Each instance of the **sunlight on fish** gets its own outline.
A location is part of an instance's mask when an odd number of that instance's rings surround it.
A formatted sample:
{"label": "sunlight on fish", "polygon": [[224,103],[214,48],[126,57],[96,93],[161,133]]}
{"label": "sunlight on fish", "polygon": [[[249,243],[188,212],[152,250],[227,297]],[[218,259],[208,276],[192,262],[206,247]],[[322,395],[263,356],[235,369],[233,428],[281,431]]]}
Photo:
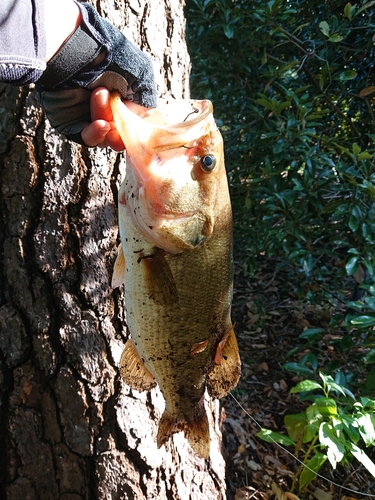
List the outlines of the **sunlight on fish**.
{"label": "sunlight on fish", "polygon": [[232,237],[232,217],[221,135],[214,122],[212,104],[206,100],[160,100],[158,108],[143,119],[131,112],[116,93],[112,93],[111,102],[114,119],[127,151],[126,174],[119,192],[119,227],[122,244],[114,273],[113,284],[117,286],[125,279],[125,302],[127,321],[131,336],[126,345],[120,363],[121,376],[130,387],[139,390],[148,390],[158,384],[165,399],[166,407],[159,424],[157,443],[160,448],[176,432],[182,431],[196,453],[206,459],[209,455],[210,445],[209,426],[204,403],[205,390],[214,398],[221,398],[237,385],[240,374],[240,361],[237,344],[230,316],[233,276]]}

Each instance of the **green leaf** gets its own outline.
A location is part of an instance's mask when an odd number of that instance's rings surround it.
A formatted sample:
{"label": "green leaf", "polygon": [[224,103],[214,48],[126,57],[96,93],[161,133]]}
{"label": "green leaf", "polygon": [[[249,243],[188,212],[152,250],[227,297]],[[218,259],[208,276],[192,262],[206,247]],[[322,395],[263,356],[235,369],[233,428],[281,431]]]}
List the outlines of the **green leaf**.
{"label": "green leaf", "polygon": [[268,5],[269,11],[271,12],[273,11],[273,7],[276,1],[277,0],[270,0],[267,5]]}
{"label": "green leaf", "polygon": [[335,432],[334,428],[331,423],[327,422],[323,422],[319,429],[319,436],[320,444],[327,447],[327,456],[333,468],[336,468],[337,463],[343,459],[345,452],[345,448],[344,444],[337,436]]}
{"label": "green leaf", "polygon": [[361,13],[363,11],[371,7],[375,4],[375,0],[370,0],[372,1],[367,2],[360,8],[356,11],[355,15],[357,15]]}
{"label": "green leaf", "polygon": [[366,159],[372,159],[373,157],[373,155],[367,151],[364,151],[359,154],[357,159],[360,161]]}
{"label": "green leaf", "polygon": [[355,458],[371,473],[374,478],[375,476],[375,465],[363,450],[361,449],[356,445],[355,444],[348,441],[347,443],[347,447]]}
{"label": "green leaf", "polygon": [[360,315],[351,319],[350,322],[353,326],[355,326],[359,328],[366,328],[370,326],[374,326],[375,324],[375,318],[374,316],[366,315]]}
{"label": "green leaf", "polygon": [[325,397],[320,397],[322,398],[317,398],[315,401],[315,405],[316,405],[320,413],[325,417],[330,417],[334,416],[338,414],[337,407],[335,400],[331,398]]}
{"label": "green leaf", "polygon": [[334,200],[329,202],[323,207],[322,212],[323,213],[331,213],[333,212],[340,207],[341,207],[344,205],[346,208],[346,205],[343,204],[341,200]]}
{"label": "green leaf", "polygon": [[373,423],[370,414],[364,413],[354,419],[357,421],[359,427],[359,431],[363,440],[367,446],[374,445],[375,443],[375,431]]}
{"label": "green leaf", "polygon": [[317,338],[317,334],[323,333],[326,331],[322,328],[310,328],[312,329],[307,329],[303,331],[303,333],[299,335],[299,338],[306,338],[310,340],[310,338],[314,338],[313,339]]}
{"label": "green leaf", "polygon": [[308,391],[312,391],[318,389],[322,390],[322,387],[318,382],[310,380],[303,380],[290,390],[290,393],[298,393]]}
{"label": "green leaf", "polygon": [[[374,273],[372,263],[366,259],[363,259],[363,263],[366,267],[370,275],[373,275]],[[375,310],[375,306],[373,309]]]}
{"label": "green leaf", "polygon": [[354,214],[351,214],[349,218],[349,222],[348,224],[350,229],[354,232],[358,229],[360,223],[360,219]]}
{"label": "green leaf", "polygon": [[298,196],[298,192],[293,190],[283,190],[285,191],[281,191],[276,195],[279,197],[286,200],[291,206]]}
{"label": "green leaf", "polygon": [[328,37],[329,35],[329,26],[327,22],[325,21],[323,21],[319,23],[319,27],[323,34]]}
{"label": "green leaf", "polygon": [[367,364],[371,364],[375,363],[375,349],[373,348],[367,352],[363,358],[365,363]]}
{"label": "green leaf", "polygon": [[350,248],[347,252],[347,253],[357,255],[359,255],[359,251],[355,248]]}
{"label": "green leaf", "polygon": [[353,69],[346,69],[346,70],[339,74],[339,79],[344,81],[351,80],[357,76],[357,72]]}
{"label": "green leaf", "polygon": [[312,424],[321,423],[323,419],[323,417],[319,410],[315,404],[311,404],[306,410],[306,414],[309,424]]}
{"label": "green leaf", "polygon": [[[333,43],[337,43],[343,40],[345,38],[337,33],[332,35],[328,38],[329,41]],[[346,79],[344,78],[339,78],[342,79]]]}
{"label": "green leaf", "polygon": [[360,437],[359,431],[356,423],[354,427],[354,425],[355,419],[347,414],[344,414],[340,417],[342,418],[342,422],[344,426],[344,430],[347,435],[352,442],[356,443],[359,441]]}
{"label": "green leaf", "polygon": [[300,363],[292,362],[290,362],[283,365],[283,368],[287,370],[295,373],[298,375],[311,375],[314,373],[311,369]]}
{"label": "green leaf", "polygon": [[262,429],[255,435],[258,437],[262,439],[267,442],[274,443],[276,442],[285,446],[295,446],[296,443],[289,437],[275,432],[267,429]]}
{"label": "green leaf", "polygon": [[225,25],[224,28],[224,32],[226,37],[230,39],[232,38],[234,34],[234,30],[232,26],[230,25]]}
{"label": "green leaf", "polygon": [[312,424],[308,424],[305,429],[304,435],[302,441],[303,443],[307,443],[312,441],[312,440],[317,434],[319,430],[319,427],[321,422],[319,422]]}
{"label": "green leaf", "polygon": [[298,414],[286,415],[284,418],[284,422],[289,436],[294,442],[298,442],[301,436],[304,434],[305,428],[307,425],[307,419],[305,413],[300,413]]}
{"label": "green leaf", "polygon": [[375,400],[367,397],[360,397],[361,405],[365,408],[372,409],[370,410],[375,410]]}
{"label": "green leaf", "polygon": [[352,18],[355,10],[355,6],[353,10],[353,8],[352,4],[350,3],[351,2],[347,3],[344,9],[344,14],[350,21]]}
{"label": "green leaf", "polygon": [[360,153],[361,151],[361,147],[356,143],[353,143],[352,148],[353,154],[356,158]]}
{"label": "green leaf", "polygon": [[306,467],[302,471],[299,480],[299,489],[301,490],[308,484],[315,479],[318,472],[327,459],[327,456],[321,453],[316,452],[314,456],[306,463]]}
{"label": "green leaf", "polygon": [[354,397],[351,392],[346,390],[346,388],[337,383],[333,380],[332,376],[328,375],[323,374],[325,373],[320,372],[319,374],[322,379],[324,383],[327,387],[329,393],[332,389],[333,390],[340,392],[343,396],[349,395],[354,398]]}
{"label": "green leaf", "polygon": [[350,258],[349,259],[345,264],[345,268],[347,275],[354,275],[358,269],[359,265],[359,258],[358,256],[354,256]]}

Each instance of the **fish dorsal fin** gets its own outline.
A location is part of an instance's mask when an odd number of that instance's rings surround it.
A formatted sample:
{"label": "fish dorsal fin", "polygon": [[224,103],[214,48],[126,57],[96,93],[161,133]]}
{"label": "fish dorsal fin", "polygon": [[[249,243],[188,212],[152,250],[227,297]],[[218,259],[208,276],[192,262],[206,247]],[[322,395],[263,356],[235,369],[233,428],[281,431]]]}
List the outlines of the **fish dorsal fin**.
{"label": "fish dorsal fin", "polygon": [[126,270],[125,259],[124,253],[122,248],[122,244],[120,244],[118,248],[118,253],[114,266],[111,285],[113,289],[118,287],[125,283],[125,274]]}
{"label": "fish dorsal fin", "polygon": [[240,368],[241,364],[237,342],[233,328],[225,335],[222,341],[218,345],[215,358],[215,364],[213,368],[208,374],[206,383],[209,394],[214,398],[220,399],[226,395],[237,385],[240,375]]}
{"label": "fish dorsal fin", "polygon": [[157,383],[154,377],[151,373],[145,366],[137,351],[132,339],[129,339],[126,343],[120,361],[120,374],[125,383],[133,389],[141,392],[151,389],[157,385]]}

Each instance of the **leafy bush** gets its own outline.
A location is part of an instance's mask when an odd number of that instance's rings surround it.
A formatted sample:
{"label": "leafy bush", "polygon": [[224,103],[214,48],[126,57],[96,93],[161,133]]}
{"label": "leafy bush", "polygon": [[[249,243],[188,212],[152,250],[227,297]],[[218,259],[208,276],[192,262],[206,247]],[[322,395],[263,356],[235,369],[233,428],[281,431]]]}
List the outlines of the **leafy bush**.
{"label": "leafy bush", "polygon": [[374,262],[375,222],[374,216],[375,178],[374,162],[375,117],[372,107],[372,100],[375,94],[374,78],[373,1],[355,4],[339,1],[272,0],[268,2],[240,0],[187,0],[188,40],[192,61],[192,96],[198,98],[209,98],[214,102],[215,114],[224,136],[226,147],[226,162],[229,174],[235,218],[236,241],[241,242],[243,252],[249,254],[249,267],[254,269],[254,256],[260,253],[283,256],[298,267],[307,278],[325,279],[327,260],[337,259],[337,272],[343,273],[341,262],[345,262],[347,272],[353,274],[362,262],[372,274]]}
{"label": "leafy bush", "polygon": [[375,478],[375,465],[364,451],[364,447],[373,446],[375,442],[375,400],[362,397],[358,401],[346,387],[335,382],[332,377],[320,373],[322,384],[314,380],[304,380],[291,390],[292,393],[301,393],[302,399],[311,401],[305,412],[292,415],[286,415],[284,421],[289,437],[280,434],[263,428],[257,435],[264,440],[270,442],[277,442],[287,446],[294,446],[296,454],[302,454],[302,460],[299,470],[294,476],[293,487],[297,485],[299,490],[304,489],[307,484],[315,478],[321,467],[327,459],[335,470],[338,463],[349,464],[354,457],[360,461]]}
{"label": "leafy bush", "polygon": [[[247,261],[248,271],[256,270],[256,255],[277,256],[295,269],[296,280],[315,280],[325,292],[324,300],[348,300],[340,288],[346,277],[365,269],[367,279],[363,287],[367,295],[348,304],[351,310],[346,319],[340,317],[338,324],[346,326],[347,332],[335,346],[351,353],[355,346],[364,348],[358,366],[371,366],[375,360],[375,251],[375,114],[373,108],[375,98],[374,33],[375,1],[301,0],[187,0],[186,5],[188,43],[192,61],[191,91],[194,98],[207,98],[213,101],[216,118],[224,137],[226,161],[231,190],[237,249]],[[333,379],[331,375],[337,367],[326,365],[321,376],[323,384],[311,379],[303,381],[292,391],[311,399],[311,404],[302,414],[286,416],[285,423],[289,437],[264,431],[259,436],[295,446],[310,469],[301,468],[295,479],[301,489],[310,482],[327,459],[334,468],[338,462],[348,463],[356,456],[374,476],[374,465],[360,448],[374,443],[374,400],[366,397],[355,398],[346,387],[352,374],[336,373],[345,383]],[[322,360],[317,353],[325,330],[317,328],[303,332],[301,346],[308,345],[305,356],[296,363],[290,362],[284,367],[302,376],[313,377],[321,367]],[[370,368],[365,384],[356,387],[359,393],[374,391],[375,368]],[[318,299],[315,291],[306,300]]]}

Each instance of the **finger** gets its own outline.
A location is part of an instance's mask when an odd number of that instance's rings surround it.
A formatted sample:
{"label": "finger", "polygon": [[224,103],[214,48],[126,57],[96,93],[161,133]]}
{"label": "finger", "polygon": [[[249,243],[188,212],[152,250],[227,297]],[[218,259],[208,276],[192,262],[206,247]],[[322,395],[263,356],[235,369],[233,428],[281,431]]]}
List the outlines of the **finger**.
{"label": "finger", "polygon": [[84,143],[88,146],[92,147],[97,145],[101,143],[106,140],[107,135],[111,129],[111,125],[107,121],[101,120],[96,120],[89,125],[84,128],[81,133],[81,137]]}
{"label": "finger", "polygon": [[99,87],[94,89],[91,95],[90,107],[91,109],[91,117],[92,121],[99,120],[104,120],[108,122],[112,122],[113,118],[110,103],[110,92],[104,87]]}
{"label": "finger", "polygon": [[106,146],[104,147],[108,146],[112,148],[115,151],[120,152],[118,151],[123,151],[125,148],[124,144],[117,130],[118,129],[112,128],[108,133],[106,136]]}

